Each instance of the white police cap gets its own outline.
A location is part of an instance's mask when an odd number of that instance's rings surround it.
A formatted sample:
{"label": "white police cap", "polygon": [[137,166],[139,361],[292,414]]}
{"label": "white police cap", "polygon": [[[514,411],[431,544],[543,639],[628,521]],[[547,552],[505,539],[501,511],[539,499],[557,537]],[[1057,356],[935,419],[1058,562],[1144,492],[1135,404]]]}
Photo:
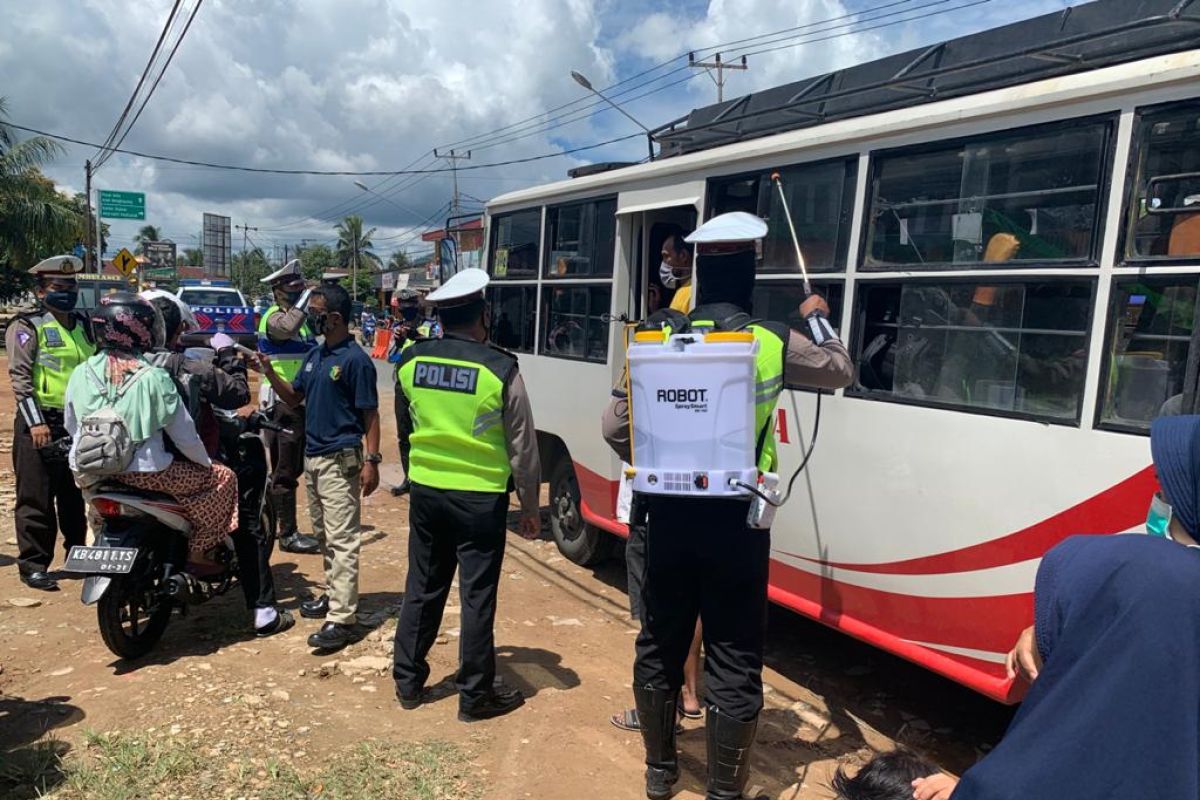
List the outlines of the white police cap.
{"label": "white police cap", "polygon": [[260,283],[269,284],[285,281],[297,277],[303,278],[300,259],[292,259],[280,269],[272,273],[261,279]]}
{"label": "white police cap", "polygon": [[442,307],[451,307],[466,304],[473,301],[480,296],[489,283],[489,277],[484,270],[476,268],[469,268],[461,271],[452,276],[444,285],[430,293],[426,299],[430,302]]}
{"label": "white police cap", "polygon": [[731,212],[713,217],[684,239],[687,243],[704,244],[751,242],[764,238],[769,230],[765,221],[755,215],[744,212]]}
{"label": "white police cap", "polygon": [[43,277],[56,276],[72,276],[83,271],[83,264],[80,258],[70,255],[60,255],[45,259],[30,269],[30,274]]}

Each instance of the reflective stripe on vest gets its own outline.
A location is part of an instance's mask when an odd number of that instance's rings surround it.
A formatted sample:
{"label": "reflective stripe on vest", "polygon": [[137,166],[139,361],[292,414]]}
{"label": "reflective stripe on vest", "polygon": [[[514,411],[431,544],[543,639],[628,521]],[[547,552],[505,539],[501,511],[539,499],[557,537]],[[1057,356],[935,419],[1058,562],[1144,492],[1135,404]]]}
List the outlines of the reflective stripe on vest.
{"label": "reflective stripe on vest", "polygon": [[77,365],[85,361],[95,353],[95,347],[86,337],[83,323],[78,320],[71,331],[59,324],[49,313],[40,320],[33,323],[37,332],[37,353],[32,372],[35,399],[41,408],[63,409],[65,405],[65,391],[70,376]]}
{"label": "reflective stripe on vest", "polygon": [[301,327],[298,336],[281,343],[273,340],[268,336],[267,322],[274,313],[283,311],[276,305],[272,305],[261,317],[258,328],[258,350],[271,357],[276,372],[280,377],[289,382],[294,381],[307,355],[316,344],[316,340],[306,322]]}
{"label": "reflective stripe on vest", "polygon": [[406,351],[398,369],[400,388],[408,399],[413,428],[410,438],[410,477],[416,483],[438,489],[503,493],[508,490],[511,471],[503,423],[505,383],[515,360],[505,358],[487,346],[457,339],[422,340]]}
{"label": "reflective stripe on vest", "polygon": [[[777,449],[774,431],[774,409],[784,386],[784,365],[787,343],[771,330],[756,324],[750,324],[743,329],[752,333],[759,344],[755,368],[755,429],[758,433],[756,444],[761,441],[762,445],[757,464],[758,469],[763,472],[773,472],[777,467]],[[708,320],[692,320],[692,330],[716,329],[717,324]]]}

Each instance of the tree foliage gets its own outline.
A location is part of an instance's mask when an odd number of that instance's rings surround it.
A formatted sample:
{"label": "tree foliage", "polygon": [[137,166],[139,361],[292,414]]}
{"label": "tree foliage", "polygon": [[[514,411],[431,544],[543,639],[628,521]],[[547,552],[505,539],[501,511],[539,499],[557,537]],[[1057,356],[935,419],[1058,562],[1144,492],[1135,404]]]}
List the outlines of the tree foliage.
{"label": "tree foliage", "polygon": [[237,253],[233,255],[232,264],[232,281],[235,287],[242,291],[248,302],[253,302],[254,298],[266,293],[266,286],[260,281],[274,270],[262,248],[255,248],[250,250]]}
{"label": "tree foliage", "polygon": [[[14,130],[4,122],[8,112],[4,98],[0,98],[0,273],[23,273],[44,257],[70,252],[75,244],[83,240],[86,216],[77,209],[71,198],[57,190],[52,182],[41,173],[40,167],[62,153],[62,147],[47,137],[34,137],[18,141]],[[0,281],[0,296],[23,292],[24,278],[10,276]]]}
{"label": "tree foliage", "polygon": [[161,241],[161,229],[155,225],[147,224],[140,228],[138,233],[132,238],[137,245],[135,252],[142,255],[145,243]]}

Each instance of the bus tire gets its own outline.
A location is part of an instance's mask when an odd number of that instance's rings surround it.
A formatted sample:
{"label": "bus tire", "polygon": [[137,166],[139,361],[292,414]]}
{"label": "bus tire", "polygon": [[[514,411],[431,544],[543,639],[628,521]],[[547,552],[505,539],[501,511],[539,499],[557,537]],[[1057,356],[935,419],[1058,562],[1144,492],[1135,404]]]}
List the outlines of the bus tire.
{"label": "bus tire", "polygon": [[582,566],[591,566],[602,562],[611,555],[614,543],[613,536],[585,522],[581,510],[581,496],[573,464],[569,456],[563,454],[555,463],[549,480],[550,513],[550,525],[553,536],[562,555],[575,564]]}

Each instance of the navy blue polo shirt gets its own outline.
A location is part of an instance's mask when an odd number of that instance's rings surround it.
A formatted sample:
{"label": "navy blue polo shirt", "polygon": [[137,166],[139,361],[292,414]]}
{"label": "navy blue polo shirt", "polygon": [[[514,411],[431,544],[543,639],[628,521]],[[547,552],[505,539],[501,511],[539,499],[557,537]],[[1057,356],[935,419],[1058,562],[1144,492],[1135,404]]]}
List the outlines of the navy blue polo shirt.
{"label": "navy blue polo shirt", "polygon": [[350,337],[331,348],[323,344],[308,353],[293,383],[293,388],[305,396],[306,456],[326,455],[360,445],[366,430],[363,412],[379,408],[375,368],[371,359]]}

